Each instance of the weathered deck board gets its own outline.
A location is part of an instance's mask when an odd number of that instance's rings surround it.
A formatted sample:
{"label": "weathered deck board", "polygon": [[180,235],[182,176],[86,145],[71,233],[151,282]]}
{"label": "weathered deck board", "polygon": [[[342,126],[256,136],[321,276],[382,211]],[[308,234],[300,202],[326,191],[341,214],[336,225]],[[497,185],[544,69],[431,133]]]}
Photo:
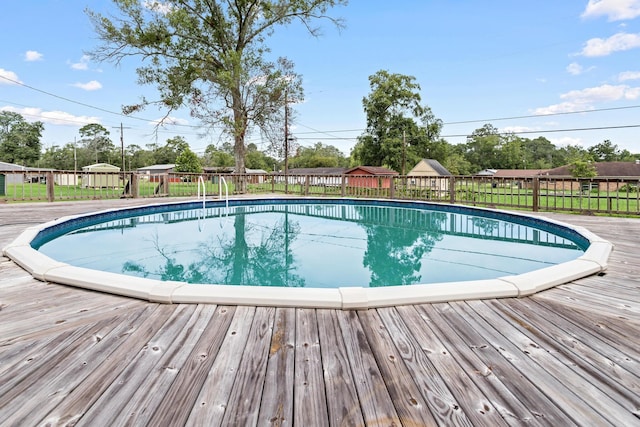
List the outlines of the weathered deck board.
{"label": "weathered deck board", "polygon": [[204,328],[201,334],[194,330],[199,337],[199,341],[187,360],[179,371],[168,392],[163,396],[163,400],[154,412],[148,425],[184,425],[187,421],[209,372],[214,362],[229,328],[235,312],[235,307],[217,307],[216,311],[211,320]]}
{"label": "weathered deck board", "polygon": [[258,424],[263,425],[275,424],[283,426],[292,424],[294,406],[293,391],[295,367],[295,362],[296,314],[294,308],[277,308],[275,315],[275,320],[269,352],[265,384],[262,393],[262,399],[258,416]]}
{"label": "weathered deck board", "polygon": [[[320,341],[318,329],[318,321],[316,317],[316,310],[310,309],[297,309],[296,313],[294,371],[294,409],[295,413],[293,423],[300,425],[309,425],[317,420],[321,420],[317,425],[328,425],[327,404],[325,386],[323,379],[323,360],[320,349]],[[335,393],[340,397],[343,393]]]}
{"label": "weathered deck board", "polygon": [[362,409],[358,401],[358,393],[356,389],[355,379],[350,366],[346,346],[342,336],[341,330],[335,310],[318,310],[317,314],[318,322],[318,333],[321,345],[322,363],[324,370],[324,386],[326,390],[327,409],[330,426],[359,426],[364,424]]}
{"label": "weathered deck board", "polygon": [[[483,323],[486,329],[496,340],[493,345],[511,361],[521,372],[525,372],[527,377],[534,378],[543,378],[535,384],[555,400],[567,397],[566,401],[562,402],[562,406],[578,423],[583,424],[587,422],[598,422],[598,416],[603,420],[614,425],[628,425],[636,421],[630,413],[623,410],[613,396],[600,388],[601,384],[596,384],[595,378],[588,382],[584,381],[585,372],[578,369],[570,363],[565,365],[557,356],[553,355],[551,349],[545,347],[537,337],[534,341],[520,331],[519,327],[512,327],[520,323],[504,319],[488,308],[485,302],[477,301],[471,301],[464,305],[455,306],[468,316],[473,311],[480,316],[474,316],[478,323]],[[588,396],[589,405],[569,401],[572,393],[577,393],[579,389],[581,396]],[[550,376],[547,380],[540,371]],[[506,337],[507,342],[497,343]]]}
{"label": "weathered deck board", "polygon": [[391,399],[390,392],[386,386],[379,367],[375,359],[372,349],[363,329],[356,312],[352,311],[338,311],[336,314],[341,330],[352,372],[354,376],[356,388],[365,423],[374,426],[397,425],[401,422]]}
{"label": "weathered deck board", "polygon": [[204,425],[216,426],[221,425],[234,383],[243,352],[244,352],[255,312],[255,307],[237,307],[225,338],[205,381],[202,385],[199,395],[188,419],[187,425],[199,426]]}
{"label": "weathered deck board", "polygon": [[481,414],[501,412],[506,422],[513,422],[517,425],[531,422],[549,425],[571,425],[572,421],[546,397],[532,392],[536,387],[492,346],[482,330],[475,329],[466,321],[465,317],[458,314],[448,305],[431,306],[431,304],[417,307],[432,324],[441,339],[445,343],[446,349],[456,360],[461,357],[477,359],[475,370],[466,373],[474,380],[475,385],[487,395],[489,401],[481,406],[475,404],[462,408],[469,412],[476,410]]}
{"label": "weathered deck board", "polygon": [[[444,303],[353,311],[201,305],[162,305],[37,281],[4,257],[0,260],[0,425],[299,425],[303,426],[420,425],[611,425],[640,426],[640,270],[640,253],[637,249],[640,221],[635,219],[548,215],[586,228],[616,244],[605,275],[584,278],[526,298]],[[134,200],[0,205],[0,246],[7,244],[27,226],[70,214],[144,203]]]}
{"label": "weathered deck board", "polygon": [[368,310],[358,313],[362,327],[369,339],[369,343],[387,389],[400,419],[403,425],[416,425],[453,424],[450,418],[436,411],[434,415],[429,408],[437,408],[437,405],[429,404],[420,391],[404,361],[402,356],[393,343],[391,338],[380,318],[376,310]]}

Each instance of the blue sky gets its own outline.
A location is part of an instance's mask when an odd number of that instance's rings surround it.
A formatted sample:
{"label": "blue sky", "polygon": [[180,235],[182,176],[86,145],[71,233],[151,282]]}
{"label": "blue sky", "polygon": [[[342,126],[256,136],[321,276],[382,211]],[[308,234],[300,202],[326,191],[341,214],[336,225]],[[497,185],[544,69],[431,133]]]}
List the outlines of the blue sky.
{"label": "blue sky", "polygon": [[[608,139],[621,148],[640,153],[640,0],[494,0],[487,2],[468,0],[352,0],[348,6],[335,8],[331,15],[344,18],[347,27],[341,31],[321,22],[323,36],[313,39],[301,26],[279,27],[269,42],[274,57],[285,56],[292,60],[303,77],[306,101],[295,106],[296,116],[291,130],[303,147],[319,142],[335,145],[347,156],[366,125],[361,99],[369,93],[368,77],[380,70],[414,76],[421,87],[422,100],[445,125],[441,135],[451,143],[464,143],[465,136],[489,122],[503,131],[526,132],[520,135],[531,138],[544,136],[558,146],[577,144],[588,147]],[[153,98],[154,88],[137,86],[135,70],[141,63],[134,57],[119,65],[92,62],[84,55],[99,44],[84,10],[87,6],[105,13],[112,8],[109,1],[65,0],[29,0],[4,2],[0,16],[0,30],[4,41],[0,56],[0,110],[16,111],[30,121],[44,121],[43,145],[62,145],[79,138],[78,128],[88,123],[99,123],[109,129],[114,143],[119,144],[119,125],[123,123],[125,145],[159,143],[182,134],[196,152],[202,153],[207,145],[221,142],[215,135],[199,139],[196,119],[191,118],[186,110],[171,114],[178,126],[167,125],[154,135],[154,121],[164,116],[161,111],[149,109],[130,117],[120,115],[121,106],[137,102],[142,94]],[[255,133],[248,140],[266,148]]]}

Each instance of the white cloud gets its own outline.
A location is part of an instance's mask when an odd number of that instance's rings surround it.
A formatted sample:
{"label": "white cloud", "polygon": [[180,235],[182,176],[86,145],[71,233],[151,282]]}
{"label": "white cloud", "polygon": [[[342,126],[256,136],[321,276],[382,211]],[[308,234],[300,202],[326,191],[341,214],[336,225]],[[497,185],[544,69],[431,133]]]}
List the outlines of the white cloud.
{"label": "white cloud", "polygon": [[583,18],[589,18],[603,16],[607,16],[609,21],[628,20],[640,16],[640,0],[589,0],[586,8],[582,15]]}
{"label": "white cloud", "polygon": [[576,75],[580,75],[583,71],[583,67],[579,64],[574,62],[574,63],[569,64],[566,69],[569,74]]}
{"label": "white cloud", "polygon": [[556,104],[545,107],[541,107],[534,110],[532,114],[539,115],[543,115],[563,113],[570,113],[579,111],[583,111],[589,109],[593,109],[593,107],[587,108],[583,105],[572,102],[565,102]]}
{"label": "white cloud", "polygon": [[19,79],[16,73],[0,68],[0,85],[11,85],[15,84],[22,83]]}
{"label": "white cloud", "polygon": [[606,56],[619,51],[624,51],[640,47],[640,34],[630,34],[622,32],[612,36],[607,39],[595,38],[588,40],[579,55],[590,57]]}
{"label": "white cloud", "polygon": [[80,60],[80,61],[75,63],[71,63],[71,68],[75,70],[79,70],[84,71],[88,70],[89,56],[85,55],[83,55]]}
{"label": "white cloud", "polygon": [[621,72],[618,76],[618,81],[623,82],[623,81],[634,80],[640,79],[640,71],[627,71],[625,72]]}
{"label": "white cloud", "polygon": [[540,115],[586,111],[595,109],[594,104],[605,102],[611,102],[621,100],[634,100],[640,98],[640,87],[630,87],[626,85],[610,85],[606,84],[601,86],[571,91],[561,95],[560,98],[565,102],[535,109],[533,114]]}
{"label": "white cloud", "polygon": [[625,99],[630,100],[635,100],[640,98],[640,87],[635,87],[637,88],[629,88],[625,93]]}
{"label": "white cloud", "polygon": [[42,111],[42,109],[33,107],[19,108],[18,108],[8,106],[0,108],[1,111],[9,111],[21,114],[28,121],[42,121],[43,123],[55,125],[80,126],[93,123],[100,123],[100,119],[97,117],[85,116],[77,116],[61,111]]}
{"label": "white cloud", "polygon": [[26,51],[24,55],[25,61],[30,62],[39,61],[43,59],[43,54],[40,53],[36,51],[34,51],[28,50],[30,51]]}
{"label": "white cloud", "polygon": [[571,91],[561,95],[560,98],[571,102],[583,104],[589,104],[599,102],[613,101],[621,99],[625,97],[625,92],[629,91],[629,87],[625,85],[610,85],[606,84],[597,87],[587,88],[580,90]]}
{"label": "white cloud", "polygon": [[102,88],[102,84],[97,81],[93,80],[92,81],[85,83],[76,83],[72,85],[72,86],[88,91],[93,91],[98,90]]}
{"label": "white cloud", "polygon": [[173,10],[173,6],[171,4],[156,0],[144,0],[143,6],[148,9],[165,15]]}
{"label": "white cloud", "polygon": [[583,146],[585,145],[584,141],[580,138],[568,137],[562,137],[558,138],[548,137],[549,141],[553,144],[558,147],[563,147],[571,145],[571,146],[580,145],[578,146]]}

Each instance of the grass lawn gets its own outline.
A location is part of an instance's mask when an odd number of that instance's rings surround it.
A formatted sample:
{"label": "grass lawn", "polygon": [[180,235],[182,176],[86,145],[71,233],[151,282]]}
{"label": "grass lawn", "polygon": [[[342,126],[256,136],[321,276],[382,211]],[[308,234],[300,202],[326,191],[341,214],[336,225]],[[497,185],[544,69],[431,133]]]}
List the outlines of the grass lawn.
{"label": "grass lawn", "polygon": [[[635,215],[640,214],[640,194],[636,192],[600,192],[593,190],[588,192],[568,191],[556,193],[542,190],[538,200],[539,211],[581,211],[604,212]],[[456,186],[455,202],[463,204],[531,210],[533,206],[533,190],[514,187],[501,187],[495,188],[490,185],[473,183],[466,185],[462,183]],[[54,190],[54,201],[120,198],[124,195],[123,187],[95,188],[55,185]],[[139,184],[139,197],[195,197],[198,193],[198,182],[169,182],[169,192],[158,188],[158,183],[141,180]],[[0,200],[12,202],[47,200],[46,184],[36,183],[6,184],[6,195],[0,195]],[[290,184],[286,187],[288,194],[301,195],[338,197],[342,195],[342,186],[306,186],[298,184]],[[394,193],[395,198],[448,202],[450,198],[448,193],[438,194],[432,191],[423,189],[397,188]],[[359,197],[386,198],[390,197],[390,190],[385,188],[346,187],[346,196]],[[285,184],[268,182],[247,185],[249,193],[285,193]],[[204,191],[207,196],[217,196],[220,191],[219,184],[210,180],[204,182]],[[234,195],[235,185],[230,179],[227,183],[229,195]]]}

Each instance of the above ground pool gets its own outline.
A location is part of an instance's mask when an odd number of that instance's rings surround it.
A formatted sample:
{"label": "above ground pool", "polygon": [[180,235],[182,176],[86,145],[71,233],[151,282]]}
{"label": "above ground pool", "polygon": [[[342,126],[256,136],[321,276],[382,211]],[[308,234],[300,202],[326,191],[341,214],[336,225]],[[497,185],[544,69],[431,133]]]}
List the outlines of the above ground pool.
{"label": "above ground pool", "polygon": [[82,216],[65,218],[28,230],[4,252],[39,279],[165,302],[202,302],[236,304],[357,308],[460,299],[521,296],[598,272],[605,268],[611,245],[586,230],[534,217],[492,210],[418,202],[351,199],[271,198],[162,204],[108,211]]}

